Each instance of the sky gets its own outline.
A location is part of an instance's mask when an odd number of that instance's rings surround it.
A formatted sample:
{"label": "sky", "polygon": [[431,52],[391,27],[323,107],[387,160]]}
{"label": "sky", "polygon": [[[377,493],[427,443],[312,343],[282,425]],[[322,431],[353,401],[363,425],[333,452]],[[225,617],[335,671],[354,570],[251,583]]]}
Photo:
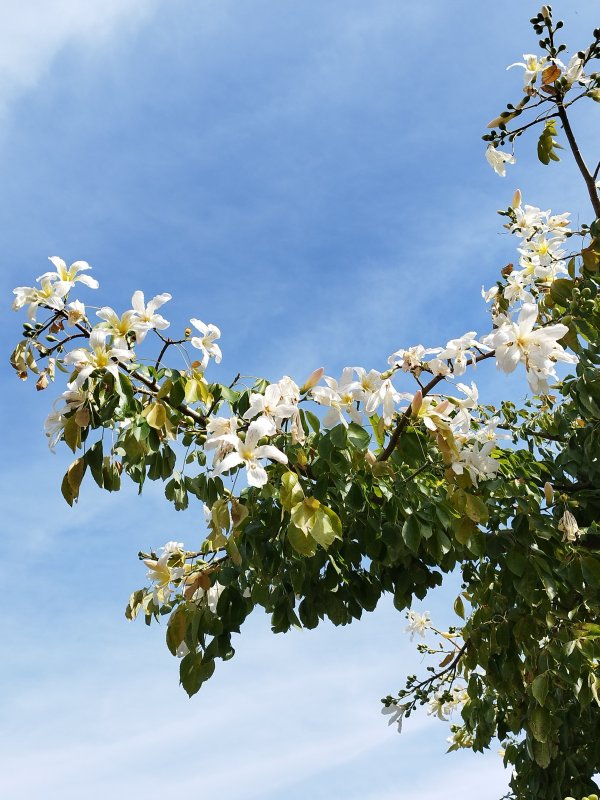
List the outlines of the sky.
{"label": "sky", "polygon": [[[13,286],[31,284],[52,255],[89,261],[102,287],[88,301],[127,309],[133,290],[174,295],[165,313],[175,334],[195,316],[222,328],[223,363],[214,377],[225,382],[238,372],[276,379],[288,373],[300,382],[317,366],[334,375],[347,364],[383,368],[391,351],[420,342],[432,347],[472,329],[485,333],[489,325],[479,292],[515,254],[497,214],[519,186],[526,201],[590,221],[581,186],[570,163],[543,167],[534,159],[535,142],[523,136],[507,178],[499,179],[485,162],[480,137],[488,120],[520,96],[521,74],[504,68],[536,48],[528,21],[539,5],[529,1],[423,0],[303,0],[169,0],[4,0],[0,48],[0,225],[3,242],[1,346],[8,355],[20,335],[20,321],[9,309]],[[103,494],[88,480],[72,510],[58,491],[69,454],[48,452],[42,423],[61,387],[38,393],[12,376],[5,359],[0,381],[5,430],[0,474],[3,512],[0,575],[7,597],[2,617],[0,794],[21,800],[159,798],[181,792],[237,798],[445,799],[458,785],[463,800],[494,800],[504,794],[508,778],[495,749],[482,756],[445,754],[448,726],[423,714],[408,720],[400,737],[380,714],[380,701],[421,665],[402,618],[387,601],[356,625],[271,635],[267,617],[255,614],[236,641],[237,653],[191,701],[178,685],[178,664],[164,646],[164,628],[125,621],[123,610],[130,592],[145,582],[137,552],[173,539],[192,546],[203,531],[199,506],[176,514],[153,485],[140,499],[129,485],[116,495]],[[553,8],[567,22],[567,39],[580,48],[598,23],[596,0],[560,1]],[[481,364],[477,378],[489,398],[525,391],[523,375],[507,380]],[[457,583],[454,578],[417,608],[430,610],[439,625],[449,625]],[[598,123],[584,113],[573,118],[585,153],[599,144]]]}

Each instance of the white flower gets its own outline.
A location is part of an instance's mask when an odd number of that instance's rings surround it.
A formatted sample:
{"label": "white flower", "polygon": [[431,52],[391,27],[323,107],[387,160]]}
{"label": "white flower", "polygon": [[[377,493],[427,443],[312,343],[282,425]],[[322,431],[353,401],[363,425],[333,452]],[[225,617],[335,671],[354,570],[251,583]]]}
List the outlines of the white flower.
{"label": "white flower", "polygon": [[220,348],[214,341],[219,339],[221,334],[219,328],[212,324],[207,324],[195,318],[190,320],[191,324],[203,335],[200,337],[192,337],[189,342],[196,348],[201,350],[203,354],[202,364],[205,369],[210,358],[214,357],[216,364],[221,363],[222,355]]}
{"label": "white flower", "polygon": [[261,459],[269,459],[285,464],[288,460],[286,455],[273,445],[265,445],[257,446],[259,441],[265,434],[264,424],[255,420],[250,424],[243,442],[237,435],[223,435],[222,440],[232,445],[234,450],[215,465],[215,474],[218,475],[242,464],[246,467],[247,477],[249,486],[262,487],[267,483],[268,477],[265,469],[257,462]]}
{"label": "white flower", "polygon": [[271,384],[265,388],[265,394],[255,393],[250,394],[250,406],[243,416],[247,420],[257,417],[262,420],[268,423],[266,435],[273,435],[280,426],[283,420],[291,417],[297,410],[295,404],[287,402],[282,394],[281,386],[278,384]]}
{"label": "white flower", "polygon": [[496,445],[495,439],[481,445],[476,441],[459,451],[458,456],[452,463],[452,469],[455,473],[460,475],[467,471],[474,485],[477,486],[479,480],[485,480],[496,475],[499,466],[495,459],[489,455]]}
{"label": "white flower", "polygon": [[42,285],[40,289],[32,287],[18,287],[14,289],[15,299],[12,306],[14,311],[23,307],[24,305],[29,304],[28,317],[30,320],[34,320],[37,312],[37,308],[41,305],[57,311],[62,311],[64,308],[64,296],[68,293],[69,288],[66,284],[53,282],[49,277],[42,276],[38,279]]}
{"label": "white flower", "polygon": [[143,341],[149,331],[153,329],[164,330],[171,324],[163,318],[160,314],[155,313],[157,309],[172,299],[170,293],[163,293],[156,296],[146,304],[143,292],[137,289],[132,296],[132,304],[135,315],[135,320],[131,328],[134,332],[136,336],[136,341],[138,345]]}
{"label": "white flower", "polygon": [[61,411],[53,410],[47,417],[44,423],[45,434],[48,439],[48,445],[51,451],[54,452],[54,450],[61,438],[66,420]]}
{"label": "white flower", "polygon": [[67,318],[67,323],[69,326],[73,326],[77,323],[85,319],[85,305],[81,301],[75,300],[70,303],[66,306]]}
{"label": "white flower", "polygon": [[383,406],[381,415],[386,426],[391,426],[394,416],[398,410],[396,407],[401,400],[412,400],[412,395],[407,393],[399,393],[393,385],[391,379],[384,380],[379,389],[371,394],[365,406],[365,413],[369,416],[374,415],[381,404]]}
{"label": "white flower", "polygon": [[406,349],[400,349],[389,356],[388,363],[394,367],[399,367],[406,372],[416,368],[420,367],[424,359],[425,355],[439,353],[442,348],[426,348],[419,344]]}
{"label": "white flower", "polygon": [[401,732],[404,715],[406,711],[407,705],[395,703],[388,706],[384,706],[381,711],[382,714],[389,717],[388,725],[397,724],[399,733]]}
{"label": "white flower", "polygon": [[451,421],[450,418],[446,412],[451,408],[450,403],[447,399],[440,401],[437,399],[429,397],[424,397],[416,413],[416,417],[422,421],[427,429],[435,433],[440,428],[448,428]]}
{"label": "white flower", "polygon": [[181,568],[173,568],[169,567],[168,562],[172,555],[181,553],[184,544],[172,541],[167,543],[161,548],[162,552],[158,559],[144,559],[143,562],[148,568],[147,577],[151,580],[154,585],[153,592],[154,600],[157,605],[168,601],[172,590],[170,586],[171,581],[180,577]]}
{"label": "white flower", "polygon": [[361,416],[356,407],[357,394],[361,391],[360,384],[354,380],[353,368],[345,367],[339,381],[325,375],[324,380],[327,385],[313,388],[309,393],[318,404],[331,408],[323,420],[324,428],[332,427],[339,423],[347,427],[348,423],[342,412],[346,413],[357,424],[361,424]]}
{"label": "white flower", "polygon": [[97,311],[97,316],[105,321],[98,324],[97,328],[105,331],[113,337],[113,347],[128,349],[126,335],[134,330],[134,325],[138,319],[137,314],[134,310],[125,311],[120,318],[112,308],[106,306]]}
{"label": "white flower", "polygon": [[68,267],[63,259],[55,256],[48,258],[57,270],[54,272],[47,272],[37,278],[38,282],[47,279],[52,281],[56,281],[66,288],[65,294],[69,291],[76,282],[80,282],[92,289],[96,289],[100,286],[97,280],[86,275],[81,275],[78,273],[92,269],[86,261],[76,261]]}
{"label": "white flower", "polygon": [[481,295],[485,302],[488,303],[495,299],[497,296],[500,288],[496,285],[487,290],[482,285],[481,291]]}
{"label": "white flower", "polygon": [[508,70],[516,66],[520,66],[524,68],[524,80],[525,86],[535,83],[538,74],[544,70],[548,64],[548,60],[545,56],[540,59],[539,60],[535,54],[524,54],[523,57],[524,61],[514,63],[508,66],[507,69]]}
{"label": "white flower", "polygon": [[576,519],[569,510],[566,509],[558,525],[558,529],[564,534],[563,539],[565,541],[572,542],[576,541],[580,532]]}
{"label": "white flower", "polygon": [[570,60],[562,76],[566,81],[569,88],[573,83],[578,82],[585,85],[590,83],[590,78],[585,77],[583,70],[583,60],[578,55],[574,55]]}
{"label": "white flower", "polygon": [[451,736],[447,738],[447,742],[451,745],[450,749],[469,748],[473,746],[473,740],[472,736],[465,727],[462,727],[453,725],[451,728],[452,732]]}
{"label": "white flower", "polygon": [[115,380],[118,380],[118,363],[130,362],[134,357],[133,351],[106,346],[106,339],[108,335],[106,331],[96,328],[91,331],[89,342],[90,349],[78,348],[69,353],[64,359],[64,363],[74,365],[78,373],[73,383],[74,387],[79,388],[94,370],[103,369],[112,374]]}
{"label": "white flower", "polygon": [[473,365],[475,362],[475,355],[472,351],[472,348],[481,347],[481,344],[474,338],[477,332],[471,331],[466,333],[460,338],[450,340],[439,354],[440,361],[449,360],[453,360],[453,373],[458,376],[465,373],[469,357]]}
{"label": "white flower", "polygon": [[225,587],[217,581],[216,583],[209,588],[206,592],[206,599],[209,610],[214,614],[218,613],[217,612],[217,607],[218,601]]}
{"label": "white flower", "polygon": [[427,611],[422,614],[412,611],[408,611],[406,616],[409,623],[405,629],[405,630],[411,634],[411,642],[413,639],[415,634],[419,635],[420,637],[425,638],[427,630],[431,627],[431,620],[429,611]]}
{"label": "white flower", "polygon": [[496,173],[502,177],[505,177],[506,173],[506,163],[512,164],[516,163],[516,159],[514,155],[499,150],[491,144],[487,147],[485,155],[488,162],[492,167]]}
{"label": "white flower", "polygon": [[521,361],[526,365],[528,382],[534,392],[547,389],[547,377],[555,377],[555,362],[560,360],[569,363],[577,363],[577,357],[567,353],[558,342],[568,331],[567,325],[557,324],[534,329],[539,310],[535,304],[525,303],[516,322],[506,318],[495,331],[484,338],[484,342],[496,351],[496,362],[499,369],[507,373],[512,372]]}

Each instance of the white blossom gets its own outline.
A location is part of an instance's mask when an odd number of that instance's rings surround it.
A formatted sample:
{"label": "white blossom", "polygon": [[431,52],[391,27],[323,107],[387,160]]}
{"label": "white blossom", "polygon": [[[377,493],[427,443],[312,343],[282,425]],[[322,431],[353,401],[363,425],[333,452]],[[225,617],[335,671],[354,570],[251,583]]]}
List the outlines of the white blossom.
{"label": "white blossom", "polygon": [[508,66],[507,69],[508,70],[516,66],[520,66],[524,68],[524,80],[525,86],[535,83],[538,74],[542,72],[548,65],[548,58],[545,56],[540,59],[534,54],[523,54],[523,62],[516,62]]}
{"label": "white blossom", "polygon": [[55,268],[54,272],[47,272],[37,278],[40,282],[47,279],[53,282],[57,282],[62,288],[65,288],[65,294],[71,289],[76,282],[80,282],[92,289],[96,289],[100,286],[97,280],[87,275],[82,275],[78,273],[92,269],[86,261],[76,261],[68,267],[63,259],[56,256],[48,258]]}
{"label": "white blossom", "polygon": [[160,330],[164,330],[171,324],[159,314],[155,313],[157,309],[173,298],[169,293],[164,293],[157,295],[146,304],[144,294],[141,290],[136,290],[132,297],[132,305],[135,316],[131,329],[135,333],[137,345],[143,342],[148,332],[153,329]]}
{"label": "white blossom", "polygon": [[103,369],[111,374],[118,381],[118,363],[125,364],[132,361],[134,357],[133,351],[106,346],[107,331],[96,328],[91,331],[89,342],[89,349],[83,348],[78,348],[65,355],[64,363],[73,365],[77,371],[77,375],[73,383],[76,388],[80,387],[94,370]]}
{"label": "white blossom", "polygon": [[217,364],[221,362],[222,354],[219,346],[215,342],[221,335],[219,328],[212,324],[206,324],[198,319],[194,318],[189,321],[202,335],[200,337],[196,336],[190,339],[190,344],[203,352],[202,365],[204,369],[207,365],[212,356]]}
{"label": "white blossom", "polygon": [[233,446],[232,452],[228,453],[222,460],[215,464],[215,474],[218,475],[228,471],[239,465],[245,465],[249,486],[261,487],[267,483],[268,477],[265,468],[258,463],[261,459],[269,459],[285,464],[288,460],[286,455],[273,445],[264,445],[258,446],[258,441],[266,435],[264,425],[259,421],[252,421],[249,426],[244,441],[236,435],[225,435],[221,439]]}
{"label": "white blossom", "polygon": [[527,377],[533,392],[547,391],[549,377],[556,377],[555,362],[577,363],[577,357],[567,353],[558,342],[568,331],[567,325],[557,324],[534,329],[539,310],[535,304],[525,303],[522,308],[516,321],[505,318],[496,330],[484,338],[484,343],[496,351],[496,362],[499,369],[510,374],[520,362],[524,363],[527,371]]}
{"label": "white blossom", "polygon": [[416,634],[424,639],[427,631],[431,626],[431,620],[429,611],[424,612],[423,614],[413,611],[408,611],[406,617],[407,615],[408,624],[405,630],[411,634],[411,642]]}
{"label": "white blossom", "polygon": [[85,305],[80,301],[76,300],[71,302],[66,306],[65,310],[67,314],[67,323],[69,326],[73,326],[79,322],[83,321],[86,317],[85,310]]}
{"label": "white blossom", "polygon": [[506,173],[506,164],[512,164],[516,163],[516,157],[512,154],[501,151],[491,144],[487,147],[485,155],[488,162],[495,172],[502,177],[505,177]]}

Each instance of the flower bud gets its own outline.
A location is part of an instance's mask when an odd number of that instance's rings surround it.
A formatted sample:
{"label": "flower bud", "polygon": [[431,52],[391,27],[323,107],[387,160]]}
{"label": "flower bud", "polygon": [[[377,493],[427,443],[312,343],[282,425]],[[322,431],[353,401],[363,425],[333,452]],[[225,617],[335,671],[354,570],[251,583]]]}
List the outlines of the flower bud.
{"label": "flower bud", "polygon": [[522,198],[521,192],[518,188],[514,193],[511,204],[511,208],[517,208],[521,206],[521,202]]}
{"label": "flower bud", "polygon": [[300,389],[300,393],[304,394],[312,388],[317,385],[324,373],[324,368],[318,368],[313,371],[305,382]]}
{"label": "flower bud", "polygon": [[365,454],[365,461],[372,466],[376,463],[377,459],[375,455],[372,450],[367,450]]}
{"label": "flower bud", "polygon": [[544,494],[546,502],[549,506],[553,502],[554,492],[552,487],[549,482],[545,482],[544,487]]}
{"label": "flower bud", "polygon": [[411,407],[412,413],[415,417],[417,415],[420,409],[423,401],[423,395],[420,389],[415,392],[412,400]]}

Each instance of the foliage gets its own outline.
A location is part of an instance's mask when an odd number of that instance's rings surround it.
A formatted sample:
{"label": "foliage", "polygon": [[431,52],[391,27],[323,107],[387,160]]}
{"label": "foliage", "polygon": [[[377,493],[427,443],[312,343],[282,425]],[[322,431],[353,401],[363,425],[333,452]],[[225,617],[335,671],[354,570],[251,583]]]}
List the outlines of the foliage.
{"label": "foliage", "polygon": [[[146,481],[163,481],[165,497],[179,510],[198,500],[205,508],[207,535],[196,551],[170,541],[157,553],[141,553],[151,584],[132,593],[125,613],[131,620],[141,612],[148,624],[165,615],[167,648],[180,659],[180,682],[192,696],[214,673],[216,661],[233,657],[232,637],[258,605],[269,612],[274,633],[298,626],[313,628],[326,618],[341,626],[374,609],[383,593],[391,594],[397,610],[408,609],[457,568],[462,571],[462,590],[454,605],[458,625],[446,632],[434,628],[428,616],[408,611],[409,630],[430,640],[418,647],[435,661],[424,678],[409,676],[404,690],[384,700],[384,712],[400,725],[421,704],[445,721],[455,712],[461,720],[451,724],[450,749],[484,750],[501,740],[505,765],[512,767],[512,797],[551,800],[594,791],[593,775],[600,769],[600,525],[600,337],[600,199],[594,173],[584,164],[567,113],[575,101],[600,98],[600,76],[589,68],[600,56],[600,29],[591,44],[563,65],[550,8],[545,6],[532,22],[545,56],[524,55],[524,96],[489,124],[487,159],[501,176],[516,157],[499,149],[536,125],[543,127],[536,150],[543,165],[557,161],[561,131],[581,173],[595,215],[591,223],[572,230],[567,213],[555,215],[523,203],[519,191],[504,214],[507,230],[518,238],[519,269],[510,264],[484,298],[491,304],[492,328],[483,338],[471,331],[437,349],[417,345],[392,353],[385,371],[347,367],[338,381],[316,370],[300,388],[288,375],[276,383],[237,377],[227,385],[207,378],[210,360],[220,363],[219,328],[194,318],[179,340],[164,336],[169,324],[157,311],[171,299],[165,292],[147,303],[139,290],[123,316],[104,306],[93,323],[82,302],[70,298],[76,283],[97,289],[86,263],[51,258],[55,270],[38,277],[39,286],[15,288],[14,308],[28,307],[28,322],[10,360],[21,380],[34,372],[38,391],[46,388],[59,371],[68,374],[67,389],[45,424],[51,448],[63,441],[76,455],[60,486],[65,500],[73,506],[87,473],[100,488],[117,492],[125,475],[142,490]],[[475,383],[451,385],[477,363],[493,360],[503,373],[523,368],[534,396],[520,407],[507,399],[498,409],[480,403]],[[535,109],[534,120],[509,130],[511,120]],[[156,358],[145,356],[152,335],[161,349]],[[166,363],[174,351],[183,357],[179,369]],[[570,365],[572,372],[559,380],[558,361]]]}

